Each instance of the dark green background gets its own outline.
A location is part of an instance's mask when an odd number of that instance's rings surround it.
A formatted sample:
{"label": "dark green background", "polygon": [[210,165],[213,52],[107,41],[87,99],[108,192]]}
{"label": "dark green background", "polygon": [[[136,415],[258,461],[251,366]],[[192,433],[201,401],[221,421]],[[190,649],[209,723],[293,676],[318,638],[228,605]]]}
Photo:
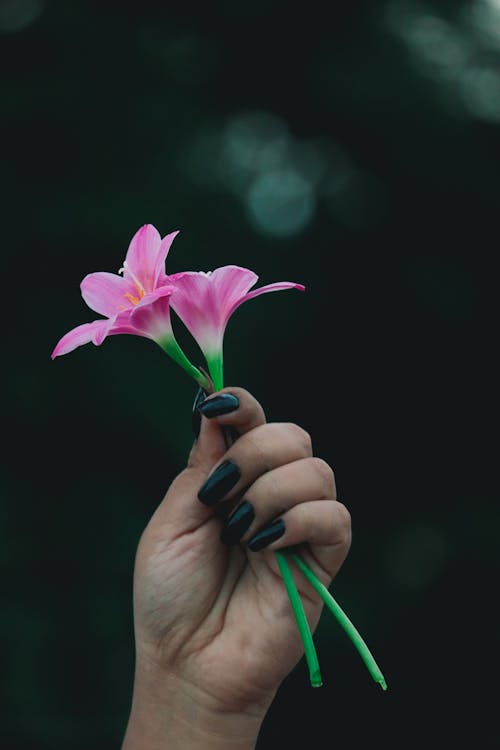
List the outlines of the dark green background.
{"label": "dark green background", "polygon": [[181,370],[148,340],[120,335],[51,362],[51,350],[66,330],[97,317],[83,304],[78,286],[85,273],[119,269],[132,234],[144,223],[153,223],[162,235],[180,229],[169,258],[169,272],[237,264],[256,270],[261,284],[281,280],[302,281],[308,290],[265,296],[237,310],[226,337],[226,383],[245,386],[263,402],[269,420],[294,420],[311,432],[316,453],[335,467],[339,495],[353,514],[353,548],[331,589],[367,640],[389,683],[387,694],[375,686],[348,640],[326,614],[315,636],[325,685],[313,691],[303,660],[284,683],[262,729],[259,747],[452,747],[462,742],[481,748],[497,747],[496,624],[491,611],[498,594],[498,505],[494,501],[493,365],[498,336],[494,320],[500,186],[500,45],[493,2],[291,4],[282,0],[200,3],[1,0],[0,7],[2,162],[3,436],[0,515],[1,607],[1,747],[43,750],[119,748],[130,708],[133,662],[131,583],[138,537],[174,475],[183,467],[191,443],[190,411],[195,389]]}

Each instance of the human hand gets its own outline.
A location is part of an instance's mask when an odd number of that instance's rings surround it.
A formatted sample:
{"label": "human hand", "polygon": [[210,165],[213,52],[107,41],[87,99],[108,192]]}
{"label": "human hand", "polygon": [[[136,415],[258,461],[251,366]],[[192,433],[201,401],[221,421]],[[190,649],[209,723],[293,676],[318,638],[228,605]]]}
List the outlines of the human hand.
{"label": "human hand", "polygon": [[[254,747],[259,728],[280,684],[302,656],[302,643],[273,551],[299,545],[301,556],[327,587],[348,554],[351,536],[350,517],[346,507],[337,501],[333,471],[325,461],[313,455],[311,439],[303,429],[292,423],[267,423],[263,409],[252,395],[240,388],[228,387],[204,401],[201,409],[212,416],[202,418],[200,433],[192,448],[186,469],[177,476],[143,533],[137,551],[134,575],[134,623],[136,646],[136,672],[132,710],[123,748]],[[323,604],[317,593],[292,564],[295,579],[312,632],[318,623]],[[222,428],[233,428],[241,436],[227,449]],[[222,509],[233,512],[225,521]]]}

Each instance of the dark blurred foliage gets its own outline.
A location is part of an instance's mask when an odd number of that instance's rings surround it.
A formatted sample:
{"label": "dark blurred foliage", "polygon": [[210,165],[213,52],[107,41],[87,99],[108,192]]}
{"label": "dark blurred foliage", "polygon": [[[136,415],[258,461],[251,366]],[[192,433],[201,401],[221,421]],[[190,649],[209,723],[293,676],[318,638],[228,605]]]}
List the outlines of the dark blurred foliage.
{"label": "dark blurred foliage", "polygon": [[289,3],[284,0],[202,3],[1,0],[0,4],[4,330],[2,499],[0,507],[1,613],[1,744],[5,749],[119,748],[127,720],[133,673],[131,585],[135,549],[142,530],[191,448],[190,410],[195,388],[179,368],[147,340],[120,335],[51,362],[49,353],[66,330],[96,317],[81,300],[78,283],[91,270],[118,271],[131,236],[144,223],[153,223],[163,235],[180,228],[169,258],[168,270],[205,269],[231,263],[253,268],[263,284],[284,279],[304,282],[307,292],[267,295],[239,309],[226,335],[226,383],[245,386],[263,402],[270,420],[295,420],[311,432],[316,452],[335,467],[339,493],[353,517],[353,548],[331,589],[367,640],[390,685],[385,694],[372,682],[352,646],[326,614],[315,635],[325,686],[312,691],[302,661],[283,685],[263,727],[259,748],[325,744],[341,747],[498,747],[497,626],[492,607],[498,591],[498,504],[493,501],[494,366],[498,334],[493,324],[500,187],[500,2],[421,2]]}

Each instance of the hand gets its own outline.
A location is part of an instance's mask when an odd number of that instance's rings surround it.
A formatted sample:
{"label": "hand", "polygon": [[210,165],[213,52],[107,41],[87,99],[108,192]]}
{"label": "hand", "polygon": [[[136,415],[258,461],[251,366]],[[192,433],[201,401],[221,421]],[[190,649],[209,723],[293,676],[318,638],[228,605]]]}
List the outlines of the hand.
{"label": "hand", "polygon": [[[132,711],[123,748],[254,747],[260,726],[280,684],[302,656],[302,645],[273,550],[300,545],[300,554],[327,587],[341,566],[350,548],[351,532],[349,511],[336,500],[334,473],[327,463],[313,454],[310,436],[301,428],[291,423],[267,423],[261,405],[244,389],[229,386],[205,401],[202,408],[211,418],[202,417],[200,433],[190,453],[187,468],[177,476],[142,535],[137,552],[134,576],[134,621],[136,645],[136,673]],[[291,566],[312,632],[317,625],[323,602],[297,569]],[[227,449],[222,428],[234,428],[240,437]]]}

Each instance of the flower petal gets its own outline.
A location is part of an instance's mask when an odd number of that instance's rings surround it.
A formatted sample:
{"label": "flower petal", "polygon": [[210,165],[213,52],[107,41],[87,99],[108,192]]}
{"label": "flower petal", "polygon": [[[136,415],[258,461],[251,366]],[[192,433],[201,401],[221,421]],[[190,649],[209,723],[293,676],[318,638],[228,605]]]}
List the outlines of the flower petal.
{"label": "flower petal", "polygon": [[178,275],[175,279],[168,277],[168,281],[173,283],[175,291],[170,300],[171,307],[179,317],[197,342],[204,353],[209,349],[217,348],[222,340],[224,328],[220,302],[212,293],[211,275],[203,272],[192,272],[188,271]]}
{"label": "flower petal", "polygon": [[230,310],[228,317],[243,303],[264,293],[289,289],[296,289],[301,291],[305,291],[305,286],[301,284],[293,282],[284,282],[276,282],[256,289],[249,292],[237,301]]}
{"label": "flower petal", "polygon": [[144,296],[144,298],[139,301],[138,304],[132,307],[131,312],[134,313],[138,309],[145,306],[149,305],[153,303],[157,300],[164,297],[170,297],[175,290],[175,286],[167,284],[162,286],[158,287],[150,293]]}
{"label": "flower petal", "polygon": [[208,273],[202,272],[188,272],[168,277],[168,282],[174,285],[176,289],[170,304],[196,339],[200,329],[210,329],[214,332],[222,333],[234,304],[239,302],[258,279],[257,275],[248,269],[237,266],[225,266]]}
{"label": "flower petal", "polygon": [[213,294],[219,302],[223,319],[227,323],[233,309],[237,306],[248,291],[258,280],[258,275],[249,269],[233,265],[216,268],[211,275]]}
{"label": "flower petal", "polygon": [[169,307],[169,298],[174,290],[172,286],[164,286],[147,295],[136,305],[130,303],[130,307],[119,314],[106,319],[83,324],[73,329],[60,339],[52,354],[51,358],[65,354],[84,344],[92,342],[99,347],[107,336],[119,334],[130,334],[144,336],[156,340],[162,340],[173,334],[170,322]]}
{"label": "flower petal", "polygon": [[83,299],[92,310],[109,318],[114,317],[125,309],[134,306],[130,298],[137,297],[138,293],[136,286],[128,279],[118,275],[107,272],[95,272],[87,275],[83,280],[80,286]]}
{"label": "flower petal", "polygon": [[161,276],[165,273],[165,265],[168,254],[173,241],[179,232],[179,229],[167,235],[162,239],[157,255],[156,260],[154,284],[153,288],[159,285]]}
{"label": "flower petal", "polygon": [[62,337],[51,354],[52,359],[70,352],[76,348],[92,341],[95,345],[100,345],[109,331],[112,321],[105,319],[83,324],[73,329]]}
{"label": "flower petal", "polygon": [[185,272],[176,276],[165,277],[165,281],[175,286],[176,290],[171,299],[171,306],[191,333],[205,354],[221,350],[226,325],[233,312],[244,302],[263,293],[291,288],[305,289],[302,285],[290,282],[279,282],[265,286],[251,292],[247,291],[258,281],[258,276],[251,270],[233,265],[216,268],[212,273],[196,272]]}
{"label": "flower petal", "polygon": [[[128,315],[129,320],[127,324],[135,328],[134,332],[152,339],[158,343],[174,337],[170,317],[170,299],[173,289],[172,287],[161,287],[145,297]],[[116,324],[120,324],[119,318]],[[114,332],[115,325],[112,332]]]}
{"label": "flower petal", "polygon": [[178,232],[173,232],[167,235],[162,239],[156,228],[150,224],[146,224],[138,230],[132,239],[128,249],[124,266],[124,275],[134,281],[139,281],[147,292],[153,291],[157,285],[161,273],[164,269],[165,261],[171,245]]}

